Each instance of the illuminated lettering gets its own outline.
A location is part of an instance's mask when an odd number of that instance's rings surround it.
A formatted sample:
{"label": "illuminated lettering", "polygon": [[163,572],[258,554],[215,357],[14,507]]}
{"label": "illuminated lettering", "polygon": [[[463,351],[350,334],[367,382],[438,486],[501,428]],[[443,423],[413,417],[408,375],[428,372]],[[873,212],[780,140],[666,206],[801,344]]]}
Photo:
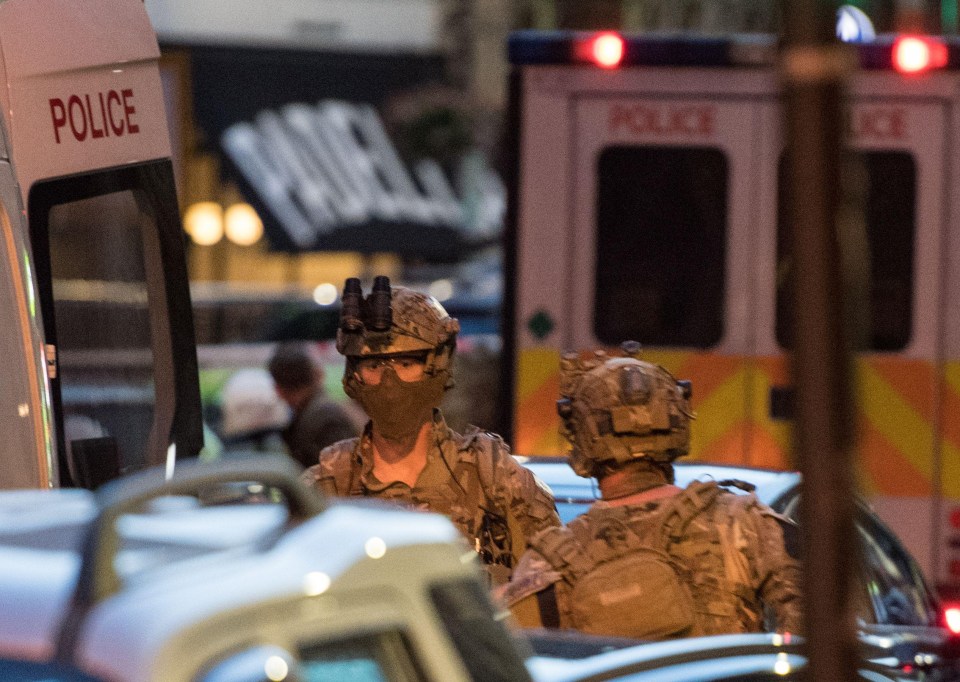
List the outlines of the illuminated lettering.
{"label": "illuminated lettering", "polygon": [[[399,156],[373,107],[338,101],[324,101],[315,106],[294,103],[277,112],[261,112],[254,123],[234,124],[221,137],[223,148],[284,229],[292,245],[309,249],[319,238],[343,227],[394,223],[428,225],[463,230],[467,219],[458,199],[438,162],[423,159],[411,173]],[[505,203],[502,185],[496,177],[486,183],[477,213],[485,220],[500,224]],[[476,217],[470,228],[479,231],[483,226]]]}
{"label": "illuminated lettering", "polygon": [[691,105],[657,106],[641,104],[617,105],[611,106],[609,114],[609,128],[611,132],[628,132],[635,135],[645,135],[711,137],[715,132],[715,108],[711,106]]}
{"label": "illuminated lettering", "polygon": [[62,144],[62,130],[68,126],[74,138],[77,142],[140,133],[140,127],[135,121],[136,109],[134,102],[134,92],[131,88],[118,91],[114,90],[94,93],[72,94],[65,100],[61,98],[52,98],[48,99],[55,143]]}

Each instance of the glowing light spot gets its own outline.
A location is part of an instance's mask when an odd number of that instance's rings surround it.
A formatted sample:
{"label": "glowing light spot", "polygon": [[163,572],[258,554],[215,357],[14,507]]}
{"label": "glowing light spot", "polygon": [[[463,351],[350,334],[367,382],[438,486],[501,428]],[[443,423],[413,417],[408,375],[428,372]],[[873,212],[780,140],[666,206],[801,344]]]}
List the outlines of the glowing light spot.
{"label": "glowing light spot", "polygon": [[777,659],[774,664],[773,670],[775,674],[783,676],[790,674],[792,667],[789,661],[787,653],[777,653]]}
{"label": "glowing light spot", "polygon": [[286,679],[289,673],[289,665],[284,659],[279,656],[274,655],[269,657],[266,661],[264,667],[264,671],[267,678],[273,682],[280,682]]}
{"label": "glowing light spot", "polygon": [[960,607],[952,607],[945,610],[944,615],[947,627],[953,634],[960,634]]}
{"label": "glowing light spot", "polygon": [[778,647],[783,645],[783,637],[780,633],[775,633],[772,637],[772,642],[774,646]]}
{"label": "glowing light spot", "polygon": [[894,67],[903,74],[918,73],[931,68],[937,68],[945,66],[947,62],[947,50],[944,44],[919,37],[905,36],[897,39],[894,44],[892,56]]}
{"label": "glowing light spot", "polygon": [[217,243],[222,239],[224,232],[223,208],[215,202],[208,202],[193,203],[187,210],[184,217],[184,229],[190,235],[192,240],[199,245],[209,246]]}
{"label": "glowing light spot", "polygon": [[447,279],[438,279],[431,283],[428,288],[428,293],[439,301],[442,302],[451,298],[454,292],[453,284]]}
{"label": "glowing light spot", "polygon": [[596,37],[593,43],[592,53],[594,61],[600,66],[607,68],[612,68],[618,66],[622,60],[624,55],[624,41],[620,36],[612,33],[605,33]]}
{"label": "glowing light spot", "polygon": [[375,537],[371,537],[365,544],[365,549],[366,553],[370,558],[377,559],[382,558],[386,552],[386,543],[381,538]]}
{"label": "glowing light spot", "polygon": [[329,576],[322,572],[310,572],[305,575],[304,580],[304,592],[309,596],[317,596],[327,591],[331,584],[331,580]]}
{"label": "glowing light spot", "polygon": [[232,242],[241,246],[249,246],[257,242],[262,237],[264,229],[262,221],[253,207],[246,203],[236,203],[228,207],[224,215],[224,228],[227,238]]}
{"label": "glowing light spot", "polygon": [[18,413],[20,417],[27,417],[30,413],[30,409],[29,404],[25,403],[18,404]]}
{"label": "glowing light spot", "polygon": [[338,298],[338,291],[336,286],[331,283],[322,283],[315,288],[313,294],[314,301],[319,305],[327,306],[336,302]]}

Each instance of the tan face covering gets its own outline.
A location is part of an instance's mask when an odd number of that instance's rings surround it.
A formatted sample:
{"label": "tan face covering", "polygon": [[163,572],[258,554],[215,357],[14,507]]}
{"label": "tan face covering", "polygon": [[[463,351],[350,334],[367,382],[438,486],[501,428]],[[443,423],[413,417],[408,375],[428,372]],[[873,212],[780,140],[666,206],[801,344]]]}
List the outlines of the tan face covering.
{"label": "tan face covering", "polygon": [[376,430],[383,436],[391,440],[403,440],[413,437],[424,423],[428,422],[432,417],[434,408],[439,407],[445,388],[446,378],[441,375],[430,377],[414,382],[404,382],[398,378],[392,367],[387,367],[379,384],[375,385],[359,384],[351,394],[360,403],[371,419]]}

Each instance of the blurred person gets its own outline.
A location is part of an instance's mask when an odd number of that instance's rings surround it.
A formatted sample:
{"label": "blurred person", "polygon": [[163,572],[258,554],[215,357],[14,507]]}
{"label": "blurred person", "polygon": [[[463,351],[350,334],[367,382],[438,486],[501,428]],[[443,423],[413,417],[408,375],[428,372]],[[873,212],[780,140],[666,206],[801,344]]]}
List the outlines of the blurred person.
{"label": "blurred person", "polygon": [[683,489],[674,485],[673,461],[689,450],[690,388],[661,367],[631,357],[638,347],[625,345],[626,357],[609,357],[600,351],[586,361],[571,353],[561,359],[559,412],[564,435],[572,446],[568,462],[579,476],[597,479],[602,498],[565,527],[544,530],[531,539],[531,549],[520,559],[511,583],[496,593],[522,627],[571,628],[594,634],[649,639],[761,631],[768,625],[779,631],[798,632],[801,625],[801,599],[798,562],[788,554],[784,531],[794,532],[795,527],[760,502],[752,493],[736,494],[727,487],[752,488],[739,481],[695,481]]}
{"label": "blurred person", "polygon": [[508,445],[497,435],[470,427],[462,436],[448,427],[438,407],[446,390],[452,387],[452,367],[459,323],[431,296],[402,287],[391,287],[387,277],[376,277],[372,291],[365,299],[358,279],[348,279],[344,291],[336,349],[347,358],[343,381],[346,393],[363,407],[370,419],[360,436],[330,446],[320,453],[319,462],[304,473],[304,481],[328,495],[375,497],[447,515],[479,554],[493,584],[506,582],[515,562],[534,533],[560,523],[550,490],[511,456]]}
{"label": "blurred person", "polygon": [[291,420],[291,409],[277,393],[273,379],[267,370],[259,368],[244,368],[233,373],[225,383],[221,391],[221,439],[223,455],[235,452],[272,452],[287,455],[288,449],[283,437],[283,432]]}
{"label": "blurred person", "polygon": [[282,435],[290,456],[306,468],[315,464],[319,453],[324,447],[356,434],[356,426],[345,409],[328,398],[323,385],[324,377],[323,369],[317,364],[302,342],[284,342],[279,345],[270,360],[267,368],[273,380],[276,393],[290,408],[292,415],[288,426],[283,430]]}

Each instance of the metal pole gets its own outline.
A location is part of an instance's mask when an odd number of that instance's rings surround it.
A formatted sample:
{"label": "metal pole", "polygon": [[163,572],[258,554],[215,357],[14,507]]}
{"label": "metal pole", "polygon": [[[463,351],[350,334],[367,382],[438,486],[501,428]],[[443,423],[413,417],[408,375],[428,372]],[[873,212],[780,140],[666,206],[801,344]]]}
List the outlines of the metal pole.
{"label": "metal pole", "polygon": [[805,636],[810,669],[808,678],[820,682],[856,680],[857,652],[850,587],[856,570],[856,535],[853,523],[851,369],[850,354],[843,326],[843,282],[838,236],[838,209],[842,198],[843,88],[849,62],[845,48],[834,39],[835,4],[814,0],[789,0],[786,4],[786,31],[781,67],[788,166],[787,195],[792,257],[794,330],[792,368],[795,391],[795,452],[804,478],[802,504]]}

